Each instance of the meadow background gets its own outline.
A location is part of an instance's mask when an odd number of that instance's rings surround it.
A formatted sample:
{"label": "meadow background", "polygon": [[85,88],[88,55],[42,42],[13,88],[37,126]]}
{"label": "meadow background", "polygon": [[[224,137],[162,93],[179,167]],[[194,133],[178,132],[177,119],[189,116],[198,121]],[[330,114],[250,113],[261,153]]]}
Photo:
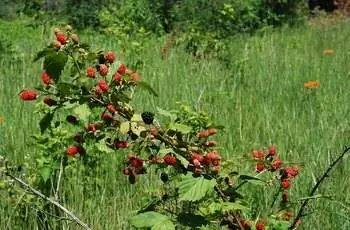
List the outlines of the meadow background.
{"label": "meadow background", "polygon": [[[228,159],[236,159],[235,168],[251,173],[255,166],[244,163],[240,158],[249,155],[252,149],[260,149],[271,144],[278,146],[278,154],[289,162],[302,163],[301,176],[297,177],[290,192],[292,199],[305,197],[317,178],[326,168],[337,152],[349,144],[350,122],[347,117],[350,111],[350,67],[350,23],[344,19],[334,19],[323,15],[294,26],[284,24],[276,29],[266,25],[253,33],[238,33],[224,40],[225,49],[219,50],[211,57],[199,59],[187,52],[185,43],[169,48],[167,58],[163,59],[160,52],[169,35],[153,35],[141,34],[120,39],[114,33],[96,32],[93,27],[81,28],[80,37],[82,41],[92,43],[93,47],[116,51],[118,59],[126,63],[136,63],[142,79],[148,82],[161,95],[157,99],[142,91],[138,92],[135,103],[137,110],[156,111],[157,107],[174,110],[177,101],[186,101],[208,111],[215,122],[224,125],[225,129],[217,138],[222,155]],[[24,88],[31,88],[40,84],[41,64],[32,62],[35,54],[54,38],[52,32],[55,24],[33,16],[22,16],[0,21],[0,154],[16,164],[22,164],[30,159],[36,150],[32,146],[30,136],[40,131],[37,125],[38,115],[31,103],[25,103],[19,99],[18,94]],[[142,197],[156,191],[158,183],[153,176],[139,176],[135,185],[130,185],[121,171],[124,154],[118,153],[108,158],[108,174],[96,175],[102,181],[103,187],[93,189],[94,198],[84,196],[81,188],[73,183],[64,185],[65,200],[61,202],[94,229],[130,229],[126,219],[146,202]],[[345,159],[317,193],[330,197],[312,202],[311,215],[303,218],[301,229],[350,229],[350,182],[349,159]],[[0,229],[36,229],[36,223],[29,221],[24,223],[15,218],[16,206],[21,201],[11,202],[6,190],[0,190],[0,225]],[[246,192],[252,194],[251,208],[256,210],[269,204],[267,191],[257,186],[250,186]],[[320,86],[315,93],[311,93],[302,85],[309,80],[320,80]],[[36,208],[34,204],[25,214],[29,218],[36,215]],[[80,229],[63,221],[56,221],[67,229]],[[324,49],[332,49],[334,52],[324,53]],[[65,19],[58,18],[57,23],[63,23]]]}

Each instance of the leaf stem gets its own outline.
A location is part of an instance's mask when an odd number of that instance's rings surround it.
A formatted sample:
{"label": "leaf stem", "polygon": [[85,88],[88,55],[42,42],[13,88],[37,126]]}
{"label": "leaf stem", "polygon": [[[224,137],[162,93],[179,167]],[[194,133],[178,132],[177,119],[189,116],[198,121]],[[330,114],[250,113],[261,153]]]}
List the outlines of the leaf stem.
{"label": "leaf stem", "polygon": [[[316,183],[310,192],[308,196],[309,197],[313,197],[315,193],[323,181],[328,177],[330,172],[340,161],[346,154],[350,149],[350,147],[345,147],[343,151],[329,166],[322,176],[318,179]],[[296,229],[297,225],[297,223],[302,216],[304,216],[304,210],[311,199],[305,199],[302,204],[297,214],[289,228],[291,230],[292,230]]]}
{"label": "leaf stem", "polygon": [[9,173],[8,169],[5,174],[5,175],[9,177],[20,184],[27,190],[37,196],[47,201],[63,211],[64,212],[76,223],[86,230],[92,230],[87,224],[82,221],[70,211],[66,208],[56,201],[46,196],[39,191],[35,189],[20,179],[13,175]]}

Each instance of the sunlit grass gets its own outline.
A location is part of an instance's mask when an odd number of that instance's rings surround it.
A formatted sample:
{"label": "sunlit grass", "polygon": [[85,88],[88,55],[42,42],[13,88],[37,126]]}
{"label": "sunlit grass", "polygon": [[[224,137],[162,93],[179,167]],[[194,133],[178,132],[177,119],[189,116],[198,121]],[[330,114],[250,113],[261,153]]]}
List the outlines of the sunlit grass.
{"label": "sunlit grass", "polygon": [[[319,174],[326,168],[334,153],[341,151],[342,147],[349,144],[350,129],[348,115],[350,111],[349,74],[350,52],[350,25],[338,24],[330,27],[314,28],[287,29],[263,35],[232,40],[229,50],[232,54],[232,65],[229,69],[216,60],[197,60],[187,55],[180,49],[171,50],[167,60],[162,60],[160,54],[162,42],[151,40],[144,44],[146,50],[142,55],[144,63],[139,70],[142,79],[150,83],[160,95],[157,99],[144,92],[139,92],[136,98],[135,106],[139,111],[148,110],[155,111],[157,106],[166,109],[176,108],[176,101],[188,101],[208,111],[216,122],[225,126],[225,130],[218,137],[219,146],[223,155],[228,158],[250,154],[252,149],[259,149],[271,144],[278,146],[278,152],[287,162],[303,163],[301,174],[296,180],[291,192],[291,198],[305,197]],[[29,146],[30,135],[38,131],[36,110],[31,103],[24,103],[18,99],[18,93],[24,88],[34,87],[40,80],[41,64],[31,62],[34,53],[42,48],[45,43],[40,40],[44,37],[47,42],[50,35],[42,35],[40,29],[36,30],[17,25],[10,28],[0,25],[0,30],[6,32],[19,53],[11,58],[1,55],[0,84],[0,152],[16,163],[23,162],[24,156],[34,154],[34,149]],[[63,203],[96,229],[127,229],[126,219],[145,202],[141,197],[149,195],[157,187],[155,175],[138,177],[136,185],[129,185],[126,178],[122,175],[120,161],[124,156],[119,154],[110,157],[106,166],[109,170],[107,175],[95,175],[101,178],[104,189],[96,189],[94,199],[89,200],[82,193],[82,188],[73,185],[66,185],[65,192],[69,196]],[[324,200],[316,201],[310,210],[316,213],[303,219],[303,229],[349,229],[350,197],[350,181],[349,160],[345,160],[320,189],[320,193],[332,196],[334,201]],[[95,47],[120,51],[112,37],[93,37],[81,36],[81,41],[96,41]],[[4,229],[9,222],[12,229],[22,229],[35,224],[31,223],[26,226],[13,227],[7,213],[0,212],[0,229]],[[321,83],[316,91],[310,92],[304,88],[304,83],[316,79]],[[257,198],[263,195],[270,196],[264,188],[251,186],[250,194]],[[254,171],[254,165],[247,165],[237,162],[237,169]],[[268,205],[268,201],[252,202],[252,209]],[[6,204],[6,190],[1,195],[0,207]],[[126,64],[135,57],[125,57]],[[66,225],[73,229],[79,229],[73,225]],[[239,69],[235,63],[241,62]]]}

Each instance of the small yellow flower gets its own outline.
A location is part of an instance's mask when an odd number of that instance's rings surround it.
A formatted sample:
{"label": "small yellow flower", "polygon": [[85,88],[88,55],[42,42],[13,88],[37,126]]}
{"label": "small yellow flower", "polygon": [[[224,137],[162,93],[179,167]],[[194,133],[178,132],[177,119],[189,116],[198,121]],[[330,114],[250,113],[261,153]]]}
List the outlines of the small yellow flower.
{"label": "small yellow flower", "polygon": [[334,53],[334,50],[330,48],[326,48],[328,49],[324,49],[323,52],[324,55],[330,55]]}
{"label": "small yellow flower", "polygon": [[320,85],[320,81],[318,80],[312,80],[304,83],[304,88],[309,89],[314,89],[319,87]]}

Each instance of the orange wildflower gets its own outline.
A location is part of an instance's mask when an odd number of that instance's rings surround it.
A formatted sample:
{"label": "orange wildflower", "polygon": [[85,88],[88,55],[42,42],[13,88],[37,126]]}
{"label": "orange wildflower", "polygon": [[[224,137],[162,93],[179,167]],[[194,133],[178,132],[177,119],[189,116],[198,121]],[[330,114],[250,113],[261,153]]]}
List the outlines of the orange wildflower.
{"label": "orange wildflower", "polygon": [[323,52],[324,55],[330,55],[334,53],[334,50],[330,48],[326,48],[328,49],[324,49]]}
{"label": "orange wildflower", "polygon": [[319,87],[320,85],[320,81],[318,80],[312,80],[310,81],[309,81],[305,83],[304,84],[304,88],[309,89],[314,89]]}

